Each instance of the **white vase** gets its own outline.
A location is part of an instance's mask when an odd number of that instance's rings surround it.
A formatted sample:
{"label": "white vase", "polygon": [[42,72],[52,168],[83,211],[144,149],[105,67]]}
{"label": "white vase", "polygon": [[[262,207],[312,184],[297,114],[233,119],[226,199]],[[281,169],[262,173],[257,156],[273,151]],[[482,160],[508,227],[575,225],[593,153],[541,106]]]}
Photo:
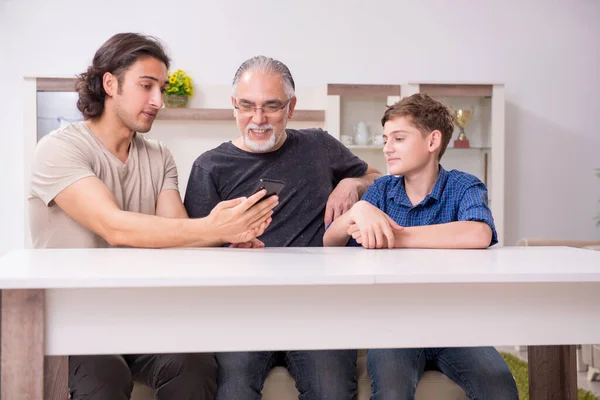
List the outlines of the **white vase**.
{"label": "white vase", "polygon": [[355,132],[354,133],[354,143],[357,145],[367,145],[369,141],[370,135],[369,130],[367,124],[363,121],[359,121],[354,127]]}

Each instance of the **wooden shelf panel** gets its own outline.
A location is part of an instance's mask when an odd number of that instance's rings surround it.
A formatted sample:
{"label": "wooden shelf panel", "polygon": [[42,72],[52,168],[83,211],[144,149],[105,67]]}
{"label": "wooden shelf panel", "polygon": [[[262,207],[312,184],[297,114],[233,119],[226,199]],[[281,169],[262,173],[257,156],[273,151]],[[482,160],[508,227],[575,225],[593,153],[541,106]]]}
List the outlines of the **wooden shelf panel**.
{"label": "wooden shelf panel", "polygon": [[161,108],[156,117],[157,120],[192,120],[215,121],[233,121],[234,119],[232,109],[210,109],[188,108]]}
{"label": "wooden shelf panel", "polygon": [[325,110],[294,110],[293,118],[290,119],[293,121],[320,122],[325,122]]}
{"label": "wooden shelf panel", "polygon": [[[204,121],[234,121],[233,110],[231,109],[214,109],[192,108],[162,108],[159,112],[156,118],[158,120],[181,120]],[[325,121],[325,110],[295,110],[293,116],[292,121],[323,122]]]}
{"label": "wooden shelf panel", "polygon": [[463,148],[459,148],[452,146],[451,142],[447,147],[446,151],[479,151],[486,152],[484,151],[489,151],[492,149],[489,147],[475,147]]}
{"label": "wooden shelf panel", "polygon": [[375,97],[396,96],[400,96],[400,85],[372,85],[350,84],[328,84],[327,93],[329,95],[349,96],[358,97]]}
{"label": "wooden shelf panel", "polygon": [[382,151],[383,149],[383,145],[347,145],[345,146],[349,149],[356,149],[373,150],[377,150]]}
{"label": "wooden shelf panel", "polygon": [[[164,108],[159,111],[156,120],[175,120],[210,121],[234,121],[233,110],[228,108],[220,109],[186,108]],[[36,78],[37,92],[74,92],[77,78]],[[321,122],[325,121],[325,110],[295,110],[292,121]]]}
{"label": "wooden shelf panel", "polygon": [[[458,148],[454,147],[450,144],[445,151],[480,151],[482,152],[491,150],[491,147],[476,147],[462,148]],[[371,150],[377,150],[382,151],[384,146],[382,145],[345,145],[348,149]]]}
{"label": "wooden shelf panel", "polygon": [[431,96],[458,97],[488,97],[492,96],[492,85],[486,84],[483,85],[479,84],[419,84],[419,91],[422,93],[426,93]]}
{"label": "wooden shelf panel", "polygon": [[75,78],[37,78],[36,80],[37,92],[72,92],[76,91],[75,86],[77,79]]}

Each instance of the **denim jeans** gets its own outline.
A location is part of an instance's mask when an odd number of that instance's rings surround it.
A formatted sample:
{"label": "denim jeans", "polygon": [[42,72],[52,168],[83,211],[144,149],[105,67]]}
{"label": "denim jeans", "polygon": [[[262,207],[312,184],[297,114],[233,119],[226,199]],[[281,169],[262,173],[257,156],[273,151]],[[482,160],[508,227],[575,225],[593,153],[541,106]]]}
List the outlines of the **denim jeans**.
{"label": "denim jeans", "polygon": [[500,355],[494,348],[488,347],[471,348],[389,349],[368,350],[367,362],[372,388],[372,395],[371,400],[414,400],[417,386],[425,370],[437,370],[443,373],[460,386],[471,400],[508,400],[519,399],[515,381],[508,367]]}
{"label": "denim jeans", "polygon": [[263,386],[269,371],[275,366],[284,365],[296,382],[296,386],[300,394],[299,399],[304,400],[353,400],[357,391],[356,382],[356,370],[357,350],[336,350],[334,351],[298,351],[276,352],[249,352],[217,353],[218,379],[217,400],[260,400]]}

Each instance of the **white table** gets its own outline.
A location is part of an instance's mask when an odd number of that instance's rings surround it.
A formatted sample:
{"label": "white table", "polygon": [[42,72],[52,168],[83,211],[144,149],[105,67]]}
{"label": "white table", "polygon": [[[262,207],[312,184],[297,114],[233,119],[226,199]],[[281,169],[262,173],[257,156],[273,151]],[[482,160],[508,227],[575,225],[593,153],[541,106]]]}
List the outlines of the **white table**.
{"label": "white table", "polygon": [[[2,399],[38,399],[43,397],[43,355],[147,353],[260,350],[475,346],[494,345],[569,345],[600,342],[600,252],[554,247],[507,247],[488,250],[365,250],[358,248],[185,249],[162,250],[119,249],[15,250],[0,259],[0,287],[2,291]],[[549,371],[536,371],[532,379],[549,390],[572,385],[574,357],[571,346],[543,348],[530,362],[553,366]]]}

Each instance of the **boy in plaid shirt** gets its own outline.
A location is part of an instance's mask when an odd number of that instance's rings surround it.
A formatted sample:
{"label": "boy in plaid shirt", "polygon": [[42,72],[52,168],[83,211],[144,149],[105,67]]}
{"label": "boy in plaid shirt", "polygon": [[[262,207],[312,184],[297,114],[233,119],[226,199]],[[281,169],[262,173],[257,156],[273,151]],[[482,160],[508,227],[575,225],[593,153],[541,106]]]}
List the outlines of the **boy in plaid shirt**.
{"label": "boy in plaid shirt", "polygon": [[[487,203],[487,189],[479,179],[467,173],[455,170],[447,171],[440,165],[440,160],[448,145],[454,131],[452,116],[447,107],[425,94],[414,94],[389,107],[382,118],[384,151],[390,175],[379,178],[367,190],[360,201],[330,225],[324,236],[324,246],[362,246],[369,249],[392,248],[438,248],[483,249],[498,243],[492,215]],[[515,382],[507,366],[498,352],[492,347],[473,348],[389,349],[368,350],[368,368],[372,383],[372,400],[414,399],[418,382],[426,369],[439,370],[461,386],[470,399],[501,400],[519,399]]]}

